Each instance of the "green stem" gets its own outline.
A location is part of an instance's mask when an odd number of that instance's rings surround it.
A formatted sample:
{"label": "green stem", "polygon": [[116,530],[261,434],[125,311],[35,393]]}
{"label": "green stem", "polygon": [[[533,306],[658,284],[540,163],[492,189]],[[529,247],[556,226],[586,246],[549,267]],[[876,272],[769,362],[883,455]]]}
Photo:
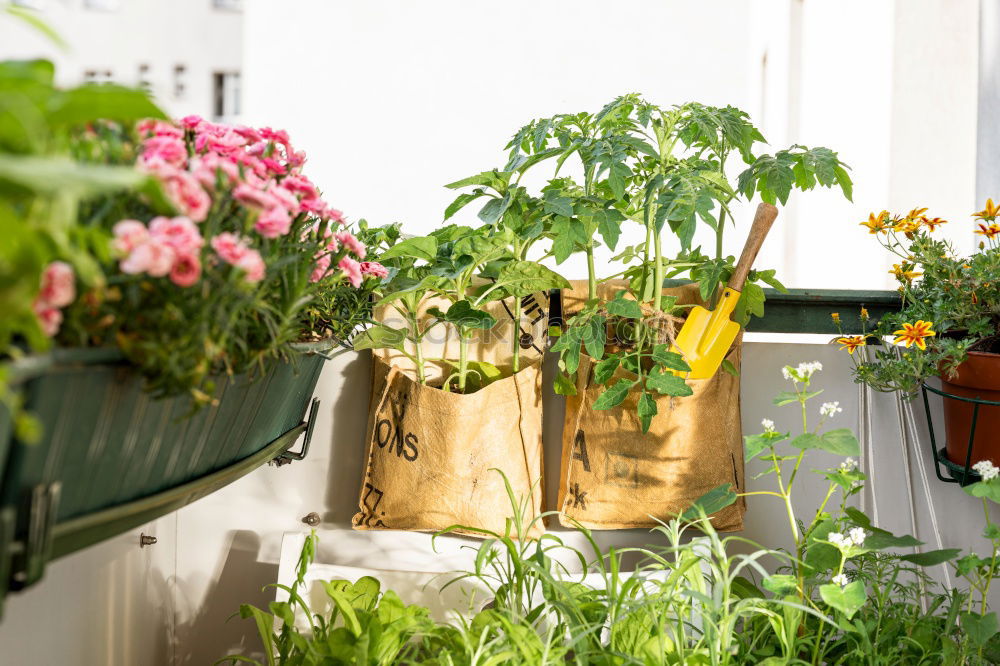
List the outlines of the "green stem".
{"label": "green stem", "polygon": [[663,293],[664,271],[661,241],[660,230],[656,229],[654,221],[653,237],[654,241],[654,259],[655,263],[654,267],[653,302],[653,308],[655,312],[661,311]]}
{"label": "green stem", "polygon": [[422,348],[422,337],[419,331],[419,325],[415,309],[408,309],[409,321],[415,353],[415,361],[418,380],[420,384],[426,384],[425,366]]}
{"label": "green stem", "polygon": [[521,297],[514,296],[513,319],[512,359],[512,371],[515,373],[519,371],[520,353],[520,342],[521,330],[520,326],[521,320]]}
{"label": "green stem", "polygon": [[[996,540],[993,540],[993,547],[989,570],[985,585],[981,595],[981,602],[980,615],[986,614],[987,598],[991,584],[996,572],[998,552],[997,544]],[[984,496],[982,499],[987,528],[991,525],[987,500]]]}
{"label": "green stem", "polygon": [[721,259],[723,255],[723,247],[724,225],[725,209],[720,207],[716,235],[716,259]]}
{"label": "green stem", "polygon": [[468,361],[468,349],[469,339],[466,335],[465,331],[459,328],[459,341],[460,349],[458,386],[459,392],[464,393],[466,386],[466,380]]}
{"label": "green stem", "polygon": [[594,261],[594,248],[592,244],[588,245],[586,250],[588,273],[588,299],[593,299],[597,298],[597,289],[595,268]]}

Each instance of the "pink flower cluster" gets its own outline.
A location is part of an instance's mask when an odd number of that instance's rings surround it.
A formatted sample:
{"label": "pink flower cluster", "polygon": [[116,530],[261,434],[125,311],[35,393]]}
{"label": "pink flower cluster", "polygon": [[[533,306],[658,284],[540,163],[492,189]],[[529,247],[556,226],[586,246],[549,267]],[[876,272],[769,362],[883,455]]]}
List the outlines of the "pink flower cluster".
{"label": "pink flower cluster", "polygon": [[188,217],[156,217],[147,226],[136,220],[120,220],[113,228],[113,248],[123,255],[119,268],[126,274],[146,274],[152,277],[168,276],[173,283],[184,288],[196,284],[200,277],[202,268],[200,254],[204,241],[197,226]]}
{"label": "pink flower cluster", "polygon": [[[292,147],[287,133],[282,130],[215,124],[196,116],[187,116],[176,124],[153,120],[141,121],[136,128],[142,140],[138,167],[158,177],[167,194],[184,216],[190,222],[203,222],[212,213],[214,202],[222,202],[227,194],[249,213],[254,230],[263,239],[274,239],[287,235],[301,214],[309,215],[313,222],[304,238],[318,227],[317,219],[327,223],[326,242],[314,255],[313,281],[318,281],[331,274],[332,255],[341,254],[338,267],[354,286],[361,285],[361,264],[347,253],[363,260],[366,248],[351,233],[343,229],[332,233],[328,227],[344,225],[343,214],[326,203],[313,183],[301,173],[306,155]],[[121,265],[122,271],[160,276],[168,274],[178,284],[198,279],[200,265],[190,261],[197,253],[181,253],[161,239],[153,238],[152,222],[146,236],[139,231],[135,221],[124,220],[120,234],[116,226],[116,247],[126,256]],[[244,270],[248,281],[255,282],[263,278],[265,266],[253,240],[224,231],[208,241],[220,260]],[[183,261],[187,272],[174,276],[174,261]]]}
{"label": "pink flower cluster", "polygon": [[59,331],[63,318],[61,309],[72,303],[76,299],[75,276],[73,268],[67,263],[60,261],[56,261],[51,263],[43,270],[39,293],[34,301],[33,308],[45,335],[52,337]]}

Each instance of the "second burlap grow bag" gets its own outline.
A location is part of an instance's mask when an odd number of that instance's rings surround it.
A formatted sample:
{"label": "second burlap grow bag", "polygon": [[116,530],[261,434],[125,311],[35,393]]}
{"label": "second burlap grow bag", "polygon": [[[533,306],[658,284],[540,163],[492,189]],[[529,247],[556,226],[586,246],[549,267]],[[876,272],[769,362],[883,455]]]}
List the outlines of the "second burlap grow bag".
{"label": "second burlap grow bag", "polygon": [[[647,433],[643,433],[636,411],[638,392],[631,393],[622,404],[608,410],[592,410],[592,405],[605,388],[593,383],[593,360],[583,355],[577,375],[577,395],[567,397],[559,493],[560,521],[569,527],[575,521],[591,529],[611,529],[651,527],[677,516],[703,495],[721,484],[730,483],[737,492],[744,491],[744,465],[740,415],[739,378],[721,369],[711,379],[689,380],[693,395],[677,398],[662,396],[656,398],[658,411]],[[745,503],[743,498],[712,516],[712,526],[721,531],[742,530]],[[663,290],[665,294],[676,296],[679,304],[701,304],[696,284]],[[564,307],[567,317],[572,315],[587,294],[579,287],[564,292]],[[740,365],[741,342],[738,338],[726,359],[738,369]],[[621,285],[602,284],[598,296],[609,301]],[[619,369],[617,376],[628,377],[629,372]]]}
{"label": "second burlap grow bag", "polygon": [[[451,393],[438,388],[440,372],[426,386],[418,383],[412,362],[399,352],[380,350],[373,352],[373,381],[365,446],[367,454],[358,512],[353,519],[354,529],[395,529],[432,532],[458,525],[504,533],[506,522],[515,513],[505,487],[502,471],[517,498],[525,504],[522,515],[525,525],[542,511],[542,411],[540,358],[547,324],[547,312],[524,332],[540,344],[524,345],[521,370],[470,394]],[[485,360],[507,370],[510,366],[509,346],[483,332],[470,348],[470,357]],[[454,339],[431,341],[422,348],[428,358],[449,357],[455,353]],[[504,316],[504,303],[497,303],[488,308],[499,319]],[[539,521],[529,534],[537,537],[543,530]],[[429,300],[421,310],[439,304]],[[536,304],[547,306],[541,296]]]}

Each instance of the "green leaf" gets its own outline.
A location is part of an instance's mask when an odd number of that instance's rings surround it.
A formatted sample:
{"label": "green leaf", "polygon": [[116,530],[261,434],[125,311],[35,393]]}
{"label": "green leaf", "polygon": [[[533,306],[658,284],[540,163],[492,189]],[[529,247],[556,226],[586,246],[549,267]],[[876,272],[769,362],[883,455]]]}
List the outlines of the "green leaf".
{"label": "green leaf", "polygon": [[402,350],[408,332],[404,329],[396,329],[383,324],[376,324],[355,336],[353,340],[353,348],[357,351],[368,349],[379,349],[388,348]]}
{"label": "green leaf", "polygon": [[594,368],[594,379],[596,383],[603,385],[607,383],[611,378],[620,365],[621,356],[618,354],[613,354],[596,364]]}
{"label": "green leaf", "polygon": [[734,377],[740,377],[740,373],[733,363],[732,363],[727,359],[723,359],[721,366],[723,370]]}
{"label": "green leaf", "polygon": [[652,359],[657,366],[664,368],[681,372],[689,372],[691,369],[689,365],[680,354],[670,351],[668,345],[664,344],[655,344],[653,350],[652,355]]}
{"label": "green leaf", "polygon": [[613,408],[621,404],[627,396],[629,391],[636,382],[626,379],[619,379],[616,383],[606,389],[601,393],[595,401],[592,408],[595,410],[605,410]]}
{"label": "green leaf", "polygon": [[446,209],[444,215],[444,220],[447,220],[464,207],[473,201],[485,195],[485,193],[482,189],[478,189],[471,193],[465,193],[459,194],[456,198]]}
{"label": "green leaf", "polygon": [[762,288],[758,285],[747,282],[744,286],[732,316],[733,320],[744,326],[748,323],[753,316],[760,317],[764,316],[764,306],[766,298],[765,294]]}
{"label": "green leaf", "polygon": [[429,261],[434,261],[437,256],[438,243],[436,238],[432,236],[425,236],[421,237],[414,237],[401,240],[379,257],[382,262],[396,258],[408,258],[419,259]]}
{"label": "green leaf", "polygon": [[[773,404],[777,406],[782,406],[793,403],[800,401],[799,395],[793,392],[781,392],[773,399]],[[803,399],[808,400],[822,393],[822,390],[818,391],[804,393]]]}
{"label": "green leaf", "polygon": [[49,122],[55,125],[74,126],[86,124],[98,119],[105,119],[128,123],[147,118],[156,118],[165,119],[166,115],[154,104],[146,92],[111,84],[87,84],[67,91],[49,115]]}
{"label": "green leaf", "polygon": [[778,442],[782,441],[788,437],[788,433],[768,432],[760,434],[744,436],[746,461],[749,461]]}
{"label": "green leaf", "polygon": [[700,517],[700,510],[707,516],[711,515],[736,502],[737,498],[736,494],[732,489],[732,484],[726,483],[714,488],[695,501],[681,516],[681,520],[693,520]]}
{"label": "green leaf", "polygon": [[638,401],[637,408],[637,413],[639,417],[643,433],[648,432],[652,419],[657,413],[657,405],[655,400],[648,392],[642,392]]}
{"label": "green leaf", "polygon": [[977,648],[982,646],[1000,630],[996,613],[992,612],[982,615],[966,611],[960,614],[962,629],[968,637],[973,646]]}
{"label": "green leaf", "polygon": [[139,185],[148,177],[133,168],[79,163],[65,157],[54,156],[50,157],[0,154],[0,184],[7,182],[37,193],[56,193],[68,190],[75,190],[79,192],[95,192],[122,190]]}
{"label": "green leaf", "polygon": [[613,316],[634,319],[642,319],[644,315],[640,306],[635,300],[623,298],[620,292],[614,300],[608,302],[605,307],[608,313]]}
{"label": "green leaf", "polygon": [[961,553],[961,549],[952,548],[950,549],[943,549],[911,554],[901,555],[899,559],[921,566],[934,566],[951,560],[955,558]]}
{"label": "green leaf", "polygon": [[654,390],[662,394],[678,397],[688,396],[693,394],[693,390],[685,381],[682,377],[666,372],[653,370],[646,377],[646,388]]}
{"label": "green leaf", "polygon": [[822,445],[819,448],[841,456],[850,457],[855,457],[860,456],[860,445],[853,432],[845,428],[828,431],[821,436]]}
{"label": "green leaf", "polygon": [[836,584],[826,584],[819,587],[820,595],[825,603],[840,612],[849,620],[866,602],[866,592],[864,584],[860,581],[854,581],[842,588]]}
{"label": "green leaf", "polygon": [[786,574],[776,574],[766,577],[762,582],[764,588],[777,596],[782,597],[796,592],[798,587],[798,581],[795,576]]}
{"label": "green leaf", "polygon": [[1000,504],[1000,482],[992,480],[990,481],[982,481],[965,486],[963,490],[972,497],[985,498]]}
{"label": "green leaf", "polygon": [[546,193],[543,203],[543,209],[545,213],[564,217],[568,218],[572,218],[574,214],[572,199]]}
{"label": "green leaf", "polygon": [[602,238],[609,249],[614,250],[620,237],[621,231],[621,223],[624,219],[623,215],[613,208],[604,210],[597,216],[598,224],[597,229]]}
{"label": "green leaf", "polygon": [[516,260],[507,262],[499,272],[494,286],[501,288],[503,297],[512,296],[521,297],[538,292],[544,292],[554,288],[564,289],[570,287],[570,283],[562,276],[537,262]]}
{"label": "green leaf", "polygon": [[606,340],[606,331],[605,318],[598,316],[593,316],[587,323],[583,330],[584,332],[583,343],[586,350],[589,355],[596,360],[602,359],[604,355]]}
{"label": "green leaf", "polygon": [[558,372],[554,381],[553,388],[554,392],[559,395],[572,396],[577,394],[577,390],[572,378],[562,372]]}
{"label": "green leaf", "polygon": [[428,311],[443,320],[462,328],[481,329],[491,329],[496,323],[495,317],[487,311],[475,309],[467,299],[456,302],[450,306],[447,312],[442,314],[438,308],[430,308]]}

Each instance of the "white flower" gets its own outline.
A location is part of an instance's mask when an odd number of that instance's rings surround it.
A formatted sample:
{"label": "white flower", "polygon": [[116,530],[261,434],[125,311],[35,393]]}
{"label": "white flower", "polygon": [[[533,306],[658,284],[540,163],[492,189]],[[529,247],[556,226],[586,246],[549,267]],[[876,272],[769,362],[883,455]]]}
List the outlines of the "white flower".
{"label": "white flower", "polygon": [[844,410],[839,405],[839,401],[832,402],[827,402],[822,405],[820,409],[820,415],[827,417],[832,417]]}
{"label": "white flower", "polygon": [[834,576],[831,580],[833,583],[843,587],[847,585],[848,581],[846,574],[842,573]]}
{"label": "white flower", "polygon": [[775,431],[775,425],[773,421],[766,418],[761,421],[761,424],[764,429],[766,433],[771,433]]}
{"label": "white flower", "polygon": [[782,374],[784,379],[787,380],[792,379],[791,369],[790,366],[786,366],[782,368]]}
{"label": "white flower", "polygon": [[851,539],[847,536],[838,532],[831,532],[827,537],[827,541],[839,548],[845,549],[851,546]]}
{"label": "white flower", "polygon": [[996,467],[990,460],[983,460],[973,465],[972,469],[980,475],[982,481],[989,481],[1000,475],[1000,468]]}
{"label": "white flower", "polygon": [[812,362],[808,362],[800,363],[797,369],[797,374],[804,380],[810,378],[814,372],[822,370],[822,364],[816,360]]}
{"label": "white flower", "polygon": [[857,527],[851,529],[848,535],[851,542],[856,546],[862,546],[865,540],[867,533],[863,528]]}
{"label": "white flower", "polygon": [[853,457],[849,457],[839,464],[839,470],[842,472],[851,472],[857,468],[857,462]]}

